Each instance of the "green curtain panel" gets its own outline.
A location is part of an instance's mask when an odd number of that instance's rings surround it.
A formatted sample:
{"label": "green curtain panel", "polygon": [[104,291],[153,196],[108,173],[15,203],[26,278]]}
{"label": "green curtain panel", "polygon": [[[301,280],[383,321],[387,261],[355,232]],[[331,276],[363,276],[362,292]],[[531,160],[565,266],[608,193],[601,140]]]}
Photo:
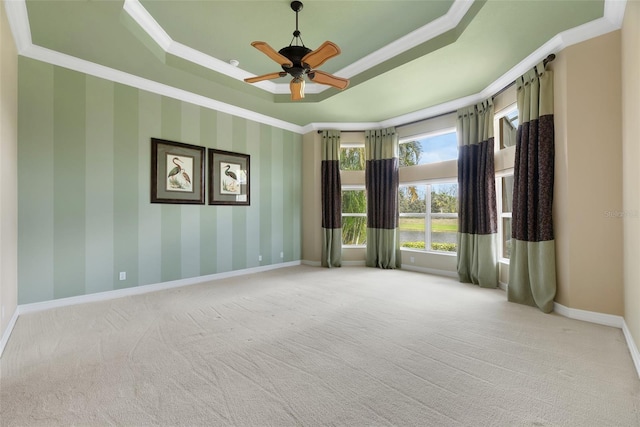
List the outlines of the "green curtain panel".
{"label": "green curtain panel", "polygon": [[460,282],[477,284],[482,287],[497,288],[498,280],[497,249],[497,217],[495,183],[493,122],[494,108],[491,100],[487,100],[482,103],[458,110],[457,131],[459,146],[458,171],[459,217],[457,268]]}
{"label": "green curtain panel", "polygon": [[512,222],[512,245],[509,274],[508,301],[535,306],[547,313],[553,311],[553,302],[556,292],[555,244],[552,219],[552,211],[554,176],[554,127],[553,94],[553,72],[545,70],[545,64],[541,63],[517,80],[517,101],[519,116],[514,169],[514,184]]}
{"label": "green curtain panel", "polygon": [[365,131],[365,155],[366,161],[365,178],[367,201],[367,243],[366,266],[388,269],[401,268],[401,258],[398,227],[399,223],[398,195],[399,181],[398,137],[394,127],[385,129]]}
{"label": "green curtain panel", "polygon": [[321,265],[328,268],[341,266],[342,245],[341,202],[341,181],[339,160],[340,148],[340,131],[336,130],[324,130],[322,134],[321,180],[322,208],[322,221],[323,241]]}

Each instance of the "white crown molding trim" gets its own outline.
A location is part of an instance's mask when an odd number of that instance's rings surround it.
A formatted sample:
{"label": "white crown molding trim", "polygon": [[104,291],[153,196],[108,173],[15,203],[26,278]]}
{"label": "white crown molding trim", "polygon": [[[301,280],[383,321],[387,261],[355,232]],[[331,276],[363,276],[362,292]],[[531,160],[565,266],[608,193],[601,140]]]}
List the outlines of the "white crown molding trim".
{"label": "white crown molding trim", "polygon": [[5,9],[11,30],[15,41],[18,54],[21,54],[32,45],[31,32],[25,0],[4,0]]}
{"label": "white crown molding trim", "polygon": [[134,20],[163,50],[168,51],[173,43],[172,39],[147,10],[140,4],[138,0],[125,0],[123,8]]}
{"label": "white crown molding trim", "polygon": [[[473,4],[474,0],[455,0],[446,14],[383,47],[340,70],[335,74],[342,77],[349,78],[361,73],[410,49],[450,30],[457,26]],[[123,8],[140,26],[164,51],[196,64],[239,80],[257,76],[211,56],[173,40],[161,26],[138,0],[125,0]],[[276,83],[269,81],[263,81],[254,85],[273,94],[289,94],[289,84]],[[318,94],[328,89],[327,85],[321,85],[311,82],[305,88],[306,94]]]}
{"label": "white crown molding trim", "polygon": [[381,128],[382,124],[378,122],[353,122],[349,123],[331,122],[325,122],[323,123],[312,123],[307,125],[302,128],[304,133],[313,132],[311,131],[327,130],[338,129],[342,131],[360,131],[372,129],[376,129]]}
{"label": "white crown molding trim", "polygon": [[627,0],[605,0],[604,11],[604,17],[610,21],[612,25],[619,29],[621,28],[623,23]]}
{"label": "white crown molding trim", "polygon": [[[358,130],[395,126],[399,126],[453,112],[460,108],[479,102],[491,96],[503,88],[512,84],[516,79],[534,66],[551,53],[555,53],[573,44],[581,42],[621,28],[627,0],[605,0],[604,17],[558,34],[479,93],[454,100],[375,123],[311,123],[301,126],[159,83],[43,48],[32,44],[25,0],[4,0],[10,25],[15,39],[19,54],[138,88],[195,104],[301,134],[323,129]],[[464,16],[463,10],[468,10],[470,0],[457,0],[449,11],[455,20],[458,15]],[[126,0],[125,5],[127,9],[136,11],[135,3],[144,9],[138,0]],[[187,46],[171,42],[169,47],[179,53]],[[163,39],[162,33],[155,29],[149,36]],[[235,69],[231,65],[210,57],[212,59]],[[149,23],[143,18],[149,28],[154,28],[153,23]]]}
{"label": "white crown molding trim", "polygon": [[635,367],[640,379],[640,352],[637,346],[625,321],[623,319],[623,325],[622,330],[624,335]]}
{"label": "white crown molding trim", "polygon": [[298,133],[302,133],[302,127],[298,125],[255,112],[177,88],[117,70],[38,46],[33,45],[22,53],[23,56],[38,60],[69,69],[154,93],[194,104],[200,106],[276,127]]}
{"label": "white crown molding trim", "polygon": [[511,84],[519,77],[535,66],[550,54],[558,52],[574,44],[620,29],[622,25],[626,0],[605,0],[604,17],[565,31],[558,34],[533,52],[515,66],[489,85],[479,93],[389,119],[382,122],[382,127],[397,126],[452,112],[469,105],[483,101]]}
{"label": "white crown molding trim", "polygon": [[412,48],[428,41],[456,27],[460,22],[474,2],[474,0],[455,0],[448,12],[444,15],[394,41],[364,57],[346,67],[340,70],[335,74],[348,78],[355,76]]}
{"label": "white crown molding trim", "polygon": [[8,325],[3,334],[0,340],[0,357],[1,357],[12,333],[16,323],[19,316],[19,310],[17,307],[13,315],[10,320]]}

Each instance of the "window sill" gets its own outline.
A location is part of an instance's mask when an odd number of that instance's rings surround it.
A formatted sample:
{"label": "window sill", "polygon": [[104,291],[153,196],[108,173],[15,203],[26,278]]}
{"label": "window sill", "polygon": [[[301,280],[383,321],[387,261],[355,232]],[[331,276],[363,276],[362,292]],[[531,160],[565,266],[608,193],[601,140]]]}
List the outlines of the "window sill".
{"label": "window sill", "polygon": [[408,248],[400,247],[401,251],[405,252],[409,252],[427,254],[431,254],[449,256],[457,256],[457,252],[441,251],[425,250]]}

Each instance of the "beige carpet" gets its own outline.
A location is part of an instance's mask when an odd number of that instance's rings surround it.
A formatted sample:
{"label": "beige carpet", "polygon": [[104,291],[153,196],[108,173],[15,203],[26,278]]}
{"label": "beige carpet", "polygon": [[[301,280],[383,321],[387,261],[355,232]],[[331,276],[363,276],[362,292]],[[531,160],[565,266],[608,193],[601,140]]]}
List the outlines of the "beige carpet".
{"label": "beige carpet", "polygon": [[507,303],[503,291],[481,289],[445,278],[410,272],[348,267],[332,270],[301,266],[149,294],[28,314],[20,317],[0,363],[0,425],[42,425],[381,426],[524,426],[529,425],[640,426],[640,386],[621,330],[541,313],[533,308]]}

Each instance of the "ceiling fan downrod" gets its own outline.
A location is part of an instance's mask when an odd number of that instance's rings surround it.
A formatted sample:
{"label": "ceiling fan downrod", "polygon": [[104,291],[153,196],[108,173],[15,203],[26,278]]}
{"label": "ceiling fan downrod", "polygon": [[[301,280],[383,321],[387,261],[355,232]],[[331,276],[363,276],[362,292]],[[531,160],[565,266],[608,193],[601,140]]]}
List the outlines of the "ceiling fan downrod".
{"label": "ceiling fan downrod", "polygon": [[301,38],[301,32],[299,31],[298,18],[298,14],[303,8],[303,3],[300,1],[292,1],[290,5],[291,9],[295,12],[296,16],[296,25],[295,30],[293,33],[293,38],[289,46],[293,45],[294,40],[299,40],[299,42],[303,47],[305,46],[303,41]]}
{"label": "ceiling fan downrod", "polygon": [[292,66],[282,66],[283,70],[291,75],[296,79],[300,80],[302,76],[306,75],[311,68],[307,65],[302,63],[302,58],[310,52],[312,51],[304,45],[298,25],[298,12],[303,9],[303,3],[299,1],[292,1],[290,5],[292,10],[296,13],[296,27],[290,45],[280,49],[279,53],[286,57],[292,62]]}

